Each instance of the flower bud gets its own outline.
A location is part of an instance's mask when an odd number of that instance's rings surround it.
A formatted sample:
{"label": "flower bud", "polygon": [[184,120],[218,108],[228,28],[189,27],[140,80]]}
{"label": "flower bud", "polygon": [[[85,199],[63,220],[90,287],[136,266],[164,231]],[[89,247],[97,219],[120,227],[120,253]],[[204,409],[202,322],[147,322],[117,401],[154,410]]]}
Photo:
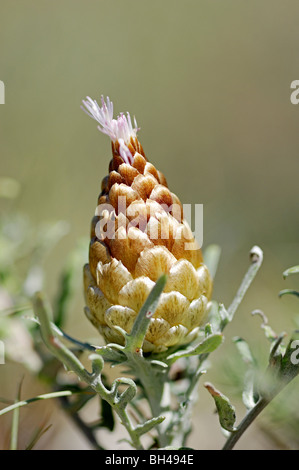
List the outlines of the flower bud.
{"label": "flower bud", "polygon": [[84,286],[86,305],[85,313],[107,342],[123,343],[123,338],[115,328],[117,325],[130,334],[135,319],[155,283],[162,274],[167,274],[167,282],[154,316],[150,322],[143,346],[144,352],[161,352],[172,346],[189,343],[197,334],[206,317],[212,289],[212,281],[208,270],[203,261],[201,251],[183,214],[182,204],[177,196],[169,190],[165,177],[152,163],[148,162],[137,136],[138,127],[135,119],[133,127],[130,115],[121,114],[114,120],[113,115],[113,105],[107,97],[107,104],[102,97],[102,107],[88,97],[83,103],[87,113],[99,123],[98,129],[110,137],[112,144],[112,159],[109,165],[109,174],[102,180],[102,191],[98,199],[98,206],[91,225],[91,239],[89,251],[89,263],[84,266]]}

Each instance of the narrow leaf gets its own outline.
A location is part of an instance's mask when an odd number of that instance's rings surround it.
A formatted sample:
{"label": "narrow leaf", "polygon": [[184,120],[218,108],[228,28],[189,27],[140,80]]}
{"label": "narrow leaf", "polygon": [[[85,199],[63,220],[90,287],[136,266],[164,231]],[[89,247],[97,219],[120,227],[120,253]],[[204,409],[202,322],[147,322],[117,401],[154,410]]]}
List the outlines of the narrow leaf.
{"label": "narrow leaf", "polygon": [[248,410],[253,409],[256,404],[259,398],[257,392],[256,394],[255,385],[255,372],[253,369],[249,369],[246,373],[245,375],[244,384],[244,388],[242,394],[242,400],[247,409]]}
{"label": "narrow leaf", "polygon": [[191,348],[188,348],[182,351],[177,351],[179,352],[174,353],[167,357],[167,360],[170,364],[180,358],[185,357],[210,353],[217,349],[221,345],[223,341],[223,334],[212,334],[204,339],[203,341]]}
{"label": "narrow leaf", "polygon": [[135,430],[138,434],[139,436],[144,434],[150,431],[156,426],[165,420],[165,416],[161,416],[159,417],[155,417],[149,420],[142,424],[138,424],[135,428]]}
{"label": "narrow leaf", "polygon": [[107,345],[108,346],[98,347],[96,350],[97,354],[101,355],[105,361],[107,361],[115,363],[120,363],[125,361],[126,359],[125,355],[122,352],[115,349]]}
{"label": "narrow leaf", "polygon": [[191,349],[189,354],[187,355],[197,355],[209,353],[213,352],[216,349],[222,344],[223,340],[223,335],[221,334],[214,334],[205,338],[201,343],[194,347],[194,349]]}
{"label": "narrow leaf", "polygon": [[245,374],[244,381],[244,386],[242,394],[242,399],[244,404],[248,410],[252,409],[256,405],[257,397],[255,387],[255,373],[256,361],[252,354],[252,353],[248,344],[244,339],[236,336],[233,340],[244,363],[247,365],[248,369]]}
{"label": "narrow leaf", "polygon": [[212,301],[212,305],[210,309],[208,321],[213,332],[217,333],[223,331],[224,328],[229,321],[229,318],[228,313],[225,307],[222,303],[218,304],[218,302],[214,301]]}
{"label": "narrow leaf", "polygon": [[144,304],[141,308],[138,314],[134,323],[130,334],[127,338],[127,345],[128,349],[133,350],[141,349],[147,329],[149,325],[150,321],[154,314],[158,305],[160,297],[167,281],[167,275],[162,275],[158,280],[153,288],[150,293]]}
{"label": "narrow leaf", "polygon": [[235,344],[241,357],[245,364],[252,365],[252,367],[255,363],[255,360],[252,355],[251,351],[248,344],[244,339],[239,337],[236,337],[232,339]]}
{"label": "narrow leaf", "polygon": [[13,411],[12,422],[11,433],[10,446],[10,450],[17,450],[18,442],[19,422],[19,408],[15,408]]}
{"label": "narrow leaf", "polygon": [[229,316],[228,312],[223,304],[220,303],[218,309],[218,314],[220,318],[220,328],[221,332],[222,330],[227,323],[229,322]]}
{"label": "narrow leaf", "polygon": [[294,266],[288,269],[283,272],[283,277],[285,278],[289,276],[290,275],[294,274],[298,274],[299,272],[299,265],[295,266]]}
{"label": "narrow leaf", "polygon": [[52,426],[52,424],[49,425],[45,427],[43,426],[39,428],[33,437],[28,445],[27,444],[26,450],[32,450],[39,440]]}
{"label": "narrow leaf", "polygon": [[17,408],[28,405],[28,404],[36,401],[48,399],[55,398],[63,396],[69,396],[73,394],[74,393],[69,390],[64,391],[56,392],[55,392],[37,396],[23,401],[20,401],[9,406],[1,410],[0,411],[0,416],[1,416]]}
{"label": "narrow leaf", "polygon": [[285,352],[285,347],[282,343],[282,342],[286,335],[286,333],[282,332],[281,334],[277,336],[275,340],[273,341],[272,342],[269,359],[269,363],[276,364],[281,362],[282,357]]}
{"label": "narrow leaf", "polygon": [[[17,450],[18,442],[18,438],[19,418],[19,408],[15,408],[13,411],[12,423],[11,434],[10,450]],[[21,391],[23,382],[23,378],[19,384],[17,396],[17,397],[15,401],[16,404],[19,400],[20,402],[21,395]]]}
{"label": "narrow leaf", "polygon": [[291,295],[295,295],[295,296],[299,297],[299,292],[294,290],[288,289],[286,289],[279,292],[279,297],[283,297],[282,296],[287,294]]}

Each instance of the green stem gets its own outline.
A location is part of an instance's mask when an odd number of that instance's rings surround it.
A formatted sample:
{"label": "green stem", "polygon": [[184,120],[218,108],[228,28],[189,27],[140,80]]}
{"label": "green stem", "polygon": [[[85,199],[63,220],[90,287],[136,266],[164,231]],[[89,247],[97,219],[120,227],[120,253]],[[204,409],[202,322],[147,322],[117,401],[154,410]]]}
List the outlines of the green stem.
{"label": "green stem", "polygon": [[222,450],[232,450],[245,431],[269,403],[269,400],[265,399],[266,398],[261,398],[257,404],[250,410],[241,422],[236,431],[232,432],[226,442]]}
{"label": "green stem", "polygon": [[[161,415],[168,415],[170,408],[170,400],[165,392],[165,383],[168,375],[157,372],[142,356],[140,356],[136,353],[127,353],[128,360],[134,365],[134,372],[142,384],[144,392],[148,400],[153,416],[158,417]],[[164,447],[169,445],[169,437],[166,432],[167,426],[167,418],[157,427],[159,443],[159,447]]]}
{"label": "green stem", "polygon": [[[223,322],[220,329],[222,332],[227,324],[232,321],[235,314],[246,293],[257,273],[263,261],[263,252],[259,247],[255,246],[250,250],[250,257],[251,263],[234,298],[230,306],[227,311],[227,316],[226,321]],[[199,361],[196,372],[192,378],[188,389],[185,395],[185,401],[184,416],[192,416],[192,409],[195,402],[194,392],[202,373],[202,366],[205,360],[209,357],[209,353],[199,355]],[[189,431],[185,426],[180,426],[182,429],[180,434],[183,434],[182,439],[182,445],[185,440]],[[189,397],[193,394],[193,398]]]}
{"label": "green stem", "polygon": [[[167,275],[162,275],[156,283],[139,312],[129,335],[125,334],[126,345],[123,351],[127,358],[127,361],[136,376],[140,380],[151,409],[153,417],[158,419],[165,411],[169,410],[170,406],[169,400],[164,404],[165,394],[165,382],[167,377],[165,371],[161,372],[156,369],[152,364],[143,357],[142,348],[148,327],[158,305],[160,297],[165,286],[167,279]],[[165,423],[166,419],[161,424],[157,426],[160,447],[164,447],[168,444],[167,427]]]}
{"label": "green stem", "polygon": [[121,409],[117,411],[120,418],[121,422],[127,430],[130,436],[133,447],[138,450],[144,450],[144,448],[142,444],[141,443],[140,438],[138,434],[134,429],[130,420],[127,413],[126,413],[125,409]]}

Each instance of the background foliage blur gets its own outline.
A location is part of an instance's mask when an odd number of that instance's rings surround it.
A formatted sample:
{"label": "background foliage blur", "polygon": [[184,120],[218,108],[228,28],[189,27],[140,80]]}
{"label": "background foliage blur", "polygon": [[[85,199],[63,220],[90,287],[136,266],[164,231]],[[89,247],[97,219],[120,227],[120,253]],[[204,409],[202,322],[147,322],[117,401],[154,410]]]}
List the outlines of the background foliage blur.
{"label": "background foliage blur", "polygon": [[[2,275],[2,282],[15,300],[28,304],[29,289],[39,284],[43,273],[43,289],[54,303],[62,272],[81,239],[87,240],[75,269],[79,279],[82,265],[87,258],[89,227],[96,203],[102,177],[106,175],[110,158],[110,142],[96,130],[96,126],[80,109],[81,100],[87,95],[97,98],[103,93],[112,99],[116,112],[127,111],[136,116],[141,129],[139,136],[147,156],[166,176],[170,187],[185,203],[204,203],[204,245],[217,242],[223,250],[214,290],[214,298],[225,303],[230,302],[246,269],[249,249],[257,243],[264,251],[264,264],[233,325],[226,333],[226,342],[209,374],[224,393],[233,393],[238,388],[231,375],[239,376],[239,365],[230,368],[230,361],[223,362],[223,352],[232,357],[235,350],[229,339],[237,334],[254,343],[257,354],[263,356],[262,333],[257,319],[249,315],[254,308],[263,309],[275,330],[290,330],[294,328],[298,301],[290,297],[278,298],[278,292],[285,287],[296,287],[296,278],[283,281],[282,272],[299,261],[298,183],[299,108],[290,103],[290,82],[299,78],[298,31],[299,2],[271,0],[244,2],[233,0],[208,2],[203,0],[139,2],[135,0],[86,0],[64,0],[58,3],[50,0],[2,0],[0,10],[0,78],[6,85],[6,104],[0,107],[0,177],[14,179],[15,183],[2,180],[1,208],[1,273],[9,271],[10,281]],[[35,419],[26,412],[22,415],[27,428],[33,427],[47,413],[51,414],[52,430],[39,442],[42,448],[73,448],[87,445],[74,434],[53,405],[42,406],[38,404],[31,410],[41,410]],[[190,444],[198,448],[215,448],[222,439],[220,432],[215,442],[214,422],[210,420],[214,407],[202,389],[195,426],[202,434],[200,443],[195,437]],[[97,335],[83,315],[83,295],[78,281],[67,319],[67,331],[74,336],[86,339]],[[278,443],[268,437],[248,433],[250,440],[242,439],[238,447],[256,448],[283,445],[292,424],[297,434],[298,422],[292,423],[288,410],[276,427],[283,427]],[[24,367],[8,363],[0,366],[0,396],[14,397]],[[23,393],[29,395],[45,388],[26,373]],[[4,445],[10,422],[8,418],[0,423],[0,446]],[[70,434],[64,433],[64,441],[57,438],[66,428]],[[24,254],[24,236],[30,247]],[[25,253],[29,258],[28,264],[24,266]],[[283,422],[291,423],[287,430]]]}

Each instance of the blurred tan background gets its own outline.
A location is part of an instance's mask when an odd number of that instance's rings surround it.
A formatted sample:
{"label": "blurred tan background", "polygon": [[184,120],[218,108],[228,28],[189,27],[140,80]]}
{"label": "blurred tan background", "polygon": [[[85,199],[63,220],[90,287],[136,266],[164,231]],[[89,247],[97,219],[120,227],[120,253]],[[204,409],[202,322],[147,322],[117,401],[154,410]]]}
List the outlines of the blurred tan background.
{"label": "blurred tan background", "polygon": [[[108,95],[114,103],[115,112],[127,111],[136,116],[140,128],[139,137],[147,156],[166,176],[170,187],[185,203],[204,203],[204,247],[211,243],[220,244],[222,255],[215,284],[215,298],[227,305],[231,300],[248,265],[248,252],[255,243],[262,247],[265,257],[264,265],[239,312],[235,324],[229,327],[221,354],[231,349],[230,338],[236,334],[253,339],[258,349],[262,337],[258,320],[250,316],[251,309],[262,308],[268,316],[274,328],[291,331],[299,302],[289,297],[278,299],[279,289],[296,287],[296,279],[282,280],[282,270],[299,263],[298,177],[299,173],[299,107],[290,103],[290,83],[299,77],[299,33],[298,26],[299,4],[296,0],[206,1],[201,0],[140,2],[136,0],[63,0],[57,3],[50,0],[2,0],[0,10],[0,78],[6,85],[6,104],[0,107],[0,175],[16,179],[21,185],[19,197],[12,203],[1,203],[0,210],[25,212],[33,223],[67,220],[70,229],[45,262],[46,290],[50,298],[55,292],[66,257],[82,237],[88,238],[90,221],[94,211],[102,177],[106,174],[110,157],[109,139],[99,133],[95,123],[80,110],[81,100],[87,95],[99,99],[101,94]],[[193,443],[194,447],[209,448],[218,447],[210,417],[213,412],[213,405],[202,388],[203,397],[198,406],[198,415],[203,414]],[[83,339],[96,334],[83,315],[83,297],[79,288],[68,323],[68,332]],[[68,439],[57,423],[50,439],[42,441],[44,448],[74,448],[86,445],[76,435]],[[21,372],[10,374],[7,365],[0,368],[0,396],[15,391]],[[230,385],[216,375],[220,354],[211,373],[215,384],[230,394]],[[250,442],[240,441],[240,446],[256,448],[273,445],[253,437]],[[205,426],[213,430],[209,435]],[[56,438],[62,433],[65,439]]]}

